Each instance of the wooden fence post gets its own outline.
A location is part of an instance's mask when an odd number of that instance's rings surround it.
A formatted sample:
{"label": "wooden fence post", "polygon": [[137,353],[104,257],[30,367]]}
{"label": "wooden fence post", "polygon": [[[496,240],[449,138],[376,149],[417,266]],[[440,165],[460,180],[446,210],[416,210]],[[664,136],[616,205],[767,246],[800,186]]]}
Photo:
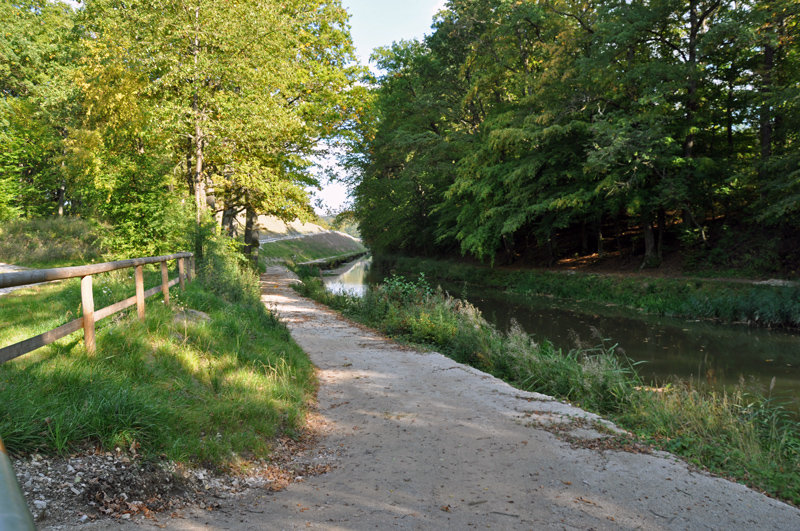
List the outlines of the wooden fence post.
{"label": "wooden fence post", "polygon": [[169,286],[168,269],[167,262],[161,262],[162,290],[165,305],[170,306]]}
{"label": "wooden fence post", "polygon": [[178,261],[179,277],[180,289],[185,290],[185,258],[179,258]]}
{"label": "wooden fence post", "polygon": [[143,272],[143,267],[140,265],[135,267],[135,284],[137,311],[139,319],[144,321],[145,315],[145,302],[144,295]]}
{"label": "wooden fence post", "polygon": [[91,274],[81,278],[81,294],[83,314],[83,323],[85,347],[89,354],[94,354],[96,350],[94,309],[93,294],[93,280]]}

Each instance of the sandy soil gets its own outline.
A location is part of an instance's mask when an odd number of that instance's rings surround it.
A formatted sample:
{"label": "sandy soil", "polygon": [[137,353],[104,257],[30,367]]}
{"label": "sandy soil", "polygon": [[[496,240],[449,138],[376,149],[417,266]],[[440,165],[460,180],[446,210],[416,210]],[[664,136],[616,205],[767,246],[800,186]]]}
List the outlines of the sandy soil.
{"label": "sandy soil", "polygon": [[[691,470],[683,463],[665,454],[651,455],[636,447],[629,451],[614,451],[597,429],[598,417],[540,395],[521,392],[494,378],[435,353],[409,350],[347,321],[322,306],[301,297],[288,287],[292,279],[284,269],[275,267],[262,277],[265,303],[275,307],[290,326],[292,334],[320,369],[319,411],[328,431],[320,446],[338,455],[332,472],[298,481],[282,492],[272,494],[253,488],[238,497],[221,500],[218,510],[190,509],[175,517],[120,523],[108,521],[59,528],[116,529],[159,527],[181,530],[257,530],[322,529],[331,531],[378,529],[537,529],[749,529],[800,530],[800,511],[734,483]],[[572,444],[563,439],[568,432]]]}

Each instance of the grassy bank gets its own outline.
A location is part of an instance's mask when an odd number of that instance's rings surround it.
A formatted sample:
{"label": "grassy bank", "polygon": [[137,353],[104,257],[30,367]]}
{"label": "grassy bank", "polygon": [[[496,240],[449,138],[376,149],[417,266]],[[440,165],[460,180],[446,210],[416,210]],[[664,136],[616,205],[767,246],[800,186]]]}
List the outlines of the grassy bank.
{"label": "grassy bank", "polygon": [[400,257],[375,260],[375,266],[386,270],[393,269],[403,273],[424,273],[427,277],[441,281],[460,282],[503,289],[511,293],[526,295],[547,295],[566,299],[583,300],[627,306],[652,314],[748,323],[761,326],[800,328],[800,286],[783,286],[717,281],[706,279],[677,279],[649,277],[556,272],[536,270],[508,270],[455,263],[450,261]]}
{"label": "grassy bank", "polygon": [[262,244],[259,250],[259,259],[289,261],[299,263],[323,259],[342,259],[346,257],[366,253],[368,249],[355,239],[335,233],[321,233],[300,238],[281,240]]}
{"label": "grassy bank", "polygon": [[[138,448],[139,453],[198,463],[227,464],[242,456],[267,456],[273,436],[295,434],[302,428],[307,405],[313,397],[315,379],[312,365],[285,328],[261,303],[257,278],[244,271],[226,243],[212,239],[207,242],[203,263],[198,264],[199,279],[182,292],[177,286],[171,289],[172,308],[166,308],[158,295],[147,300],[147,320],[140,322],[131,310],[98,323],[96,356],[86,354],[79,332],[0,367],[0,433],[11,453],[61,453],[87,446]],[[0,298],[0,346],[5,346],[79,315],[80,296],[77,282],[73,281],[17,291]],[[96,276],[96,308],[131,295],[133,288],[129,270]],[[188,308],[208,313],[210,320],[175,318],[178,311]],[[157,271],[147,272],[146,285],[158,285]]]}
{"label": "grassy bank", "polygon": [[49,218],[11,220],[3,222],[0,226],[0,262],[21,266],[40,268],[62,267],[87,264],[99,260],[104,250],[102,244],[103,236],[110,229],[102,225],[75,217],[55,217]]}
{"label": "grassy bank", "polygon": [[354,319],[404,341],[429,346],[459,362],[466,363],[503,379],[520,389],[539,392],[569,401],[583,408],[606,416],[644,441],[682,456],[695,465],[735,479],[791,503],[800,504],[800,427],[781,406],[742,385],[735,392],[726,394],[678,382],[659,392],[647,390],[632,364],[617,356],[599,337],[596,349],[562,352],[548,343],[536,343],[517,327],[506,334],[498,332],[471,305],[432,288],[423,275],[419,281],[408,281],[401,277],[392,277],[360,298],[330,294],[308,268],[301,268],[299,272],[304,279],[297,289]]}

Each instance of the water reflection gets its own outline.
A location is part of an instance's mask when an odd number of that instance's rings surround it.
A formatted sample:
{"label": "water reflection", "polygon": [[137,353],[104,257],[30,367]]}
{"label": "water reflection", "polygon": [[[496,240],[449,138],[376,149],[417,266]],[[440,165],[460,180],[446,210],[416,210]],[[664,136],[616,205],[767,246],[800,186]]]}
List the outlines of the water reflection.
{"label": "water reflection", "polygon": [[368,286],[368,276],[371,268],[372,258],[368,257],[344,265],[336,270],[330,272],[323,279],[327,289],[334,293],[352,295],[362,297]]}
{"label": "water reflection", "polygon": [[[653,383],[663,382],[671,377],[712,383],[719,387],[737,385],[742,377],[749,383],[755,382],[766,392],[774,376],[776,382],[774,391],[800,404],[800,333],[776,331],[737,325],[645,315],[639,312],[611,305],[559,300],[547,297],[531,297],[502,293],[497,290],[451,285],[442,285],[453,295],[466,299],[480,309],[486,319],[505,332],[514,319],[528,333],[541,340],[547,340],[566,351],[579,346],[596,346],[604,339],[634,361],[646,362],[638,366],[640,374]],[[379,275],[370,269],[372,259],[363,259],[345,266],[339,275],[324,278],[326,284],[332,291],[362,296],[368,284],[380,281]]]}
{"label": "water reflection", "polygon": [[555,346],[567,350],[580,346],[597,346],[603,339],[633,360],[647,362],[639,366],[640,374],[652,382],[662,382],[671,377],[705,381],[721,386],[736,385],[743,377],[748,383],[755,382],[766,391],[773,377],[777,380],[774,389],[800,402],[800,335],[793,332],[767,330],[738,325],[728,325],[711,322],[652,316],[617,307],[583,302],[563,301],[545,297],[525,297],[469,288],[463,294],[463,287],[446,286],[453,295],[463,296],[481,310],[486,319],[502,330],[507,330],[514,319],[533,337],[550,340]]}

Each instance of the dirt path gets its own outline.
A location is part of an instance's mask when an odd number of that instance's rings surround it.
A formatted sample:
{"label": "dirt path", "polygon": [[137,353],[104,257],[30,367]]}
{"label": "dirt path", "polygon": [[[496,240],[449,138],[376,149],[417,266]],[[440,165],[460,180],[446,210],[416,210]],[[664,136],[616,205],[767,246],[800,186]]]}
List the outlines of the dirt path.
{"label": "dirt path", "polygon": [[[531,425],[534,421],[561,426],[571,418],[596,419],[580,410],[536,394],[520,392],[491,377],[434,353],[421,353],[406,349],[352,324],[323,307],[296,294],[289,286],[291,276],[277,266],[262,277],[265,303],[274,307],[289,324],[292,334],[320,369],[319,407],[330,429],[321,444],[322,453],[338,453],[332,472],[292,484],[287,490],[273,495],[254,488],[238,498],[222,500],[219,511],[187,510],[181,518],[162,519],[157,525],[179,530],[259,530],[320,529],[332,531],[378,529],[501,529],[505,530],[554,529],[772,529],[777,530],[800,529],[800,511],[733,483],[688,470],[686,465],[668,456],[574,448],[546,430]],[[153,524],[105,522],[76,526],[85,529],[139,529]],[[597,431],[573,426],[572,433],[596,445]]]}

